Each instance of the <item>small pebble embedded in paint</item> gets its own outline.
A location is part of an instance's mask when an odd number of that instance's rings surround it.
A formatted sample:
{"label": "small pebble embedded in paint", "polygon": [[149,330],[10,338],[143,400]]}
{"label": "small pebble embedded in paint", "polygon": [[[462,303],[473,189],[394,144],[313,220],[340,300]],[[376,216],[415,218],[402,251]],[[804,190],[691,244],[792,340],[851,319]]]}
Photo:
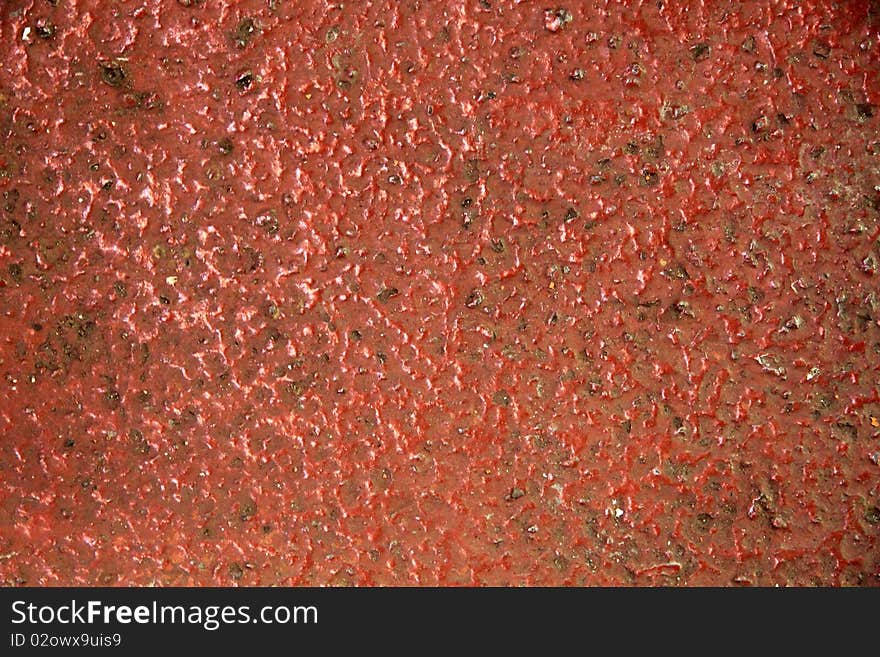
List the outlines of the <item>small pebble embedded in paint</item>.
{"label": "small pebble embedded in paint", "polygon": [[544,9],[544,27],[548,32],[555,33],[561,30],[573,21],[573,17],[570,11],[564,8],[556,9]]}

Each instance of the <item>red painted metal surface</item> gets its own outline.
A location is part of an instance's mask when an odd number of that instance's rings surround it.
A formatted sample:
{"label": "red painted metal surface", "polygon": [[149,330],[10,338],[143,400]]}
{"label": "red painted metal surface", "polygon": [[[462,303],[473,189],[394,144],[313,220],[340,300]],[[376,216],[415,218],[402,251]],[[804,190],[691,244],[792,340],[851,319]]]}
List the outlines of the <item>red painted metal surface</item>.
{"label": "red painted metal surface", "polygon": [[387,2],[7,0],[0,8],[0,580],[5,584],[714,584],[877,585],[880,472],[880,295],[879,7],[869,2],[518,2],[509,0]]}

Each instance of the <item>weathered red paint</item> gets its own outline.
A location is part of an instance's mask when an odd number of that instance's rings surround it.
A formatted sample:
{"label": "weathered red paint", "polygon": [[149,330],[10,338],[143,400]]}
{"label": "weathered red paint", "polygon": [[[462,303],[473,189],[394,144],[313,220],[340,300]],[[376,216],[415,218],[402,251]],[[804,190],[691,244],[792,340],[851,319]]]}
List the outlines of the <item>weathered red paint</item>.
{"label": "weathered red paint", "polygon": [[385,2],[10,0],[0,5],[0,185],[3,195],[0,262],[0,579],[4,584],[877,584],[880,460],[878,225],[880,155],[877,4],[865,2],[515,2]]}

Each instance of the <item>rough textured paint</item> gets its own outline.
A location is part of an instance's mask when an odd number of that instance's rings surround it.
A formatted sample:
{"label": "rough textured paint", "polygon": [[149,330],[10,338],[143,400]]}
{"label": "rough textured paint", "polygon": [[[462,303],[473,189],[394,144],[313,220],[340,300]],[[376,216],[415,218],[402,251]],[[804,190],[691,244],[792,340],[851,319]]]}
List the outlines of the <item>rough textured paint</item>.
{"label": "rough textured paint", "polygon": [[880,130],[880,6],[862,1],[538,2],[503,0],[428,2],[4,0],[0,12],[0,582],[7,585],[110,584],[530,584],[786,584],[877,585],[880,581]]}

